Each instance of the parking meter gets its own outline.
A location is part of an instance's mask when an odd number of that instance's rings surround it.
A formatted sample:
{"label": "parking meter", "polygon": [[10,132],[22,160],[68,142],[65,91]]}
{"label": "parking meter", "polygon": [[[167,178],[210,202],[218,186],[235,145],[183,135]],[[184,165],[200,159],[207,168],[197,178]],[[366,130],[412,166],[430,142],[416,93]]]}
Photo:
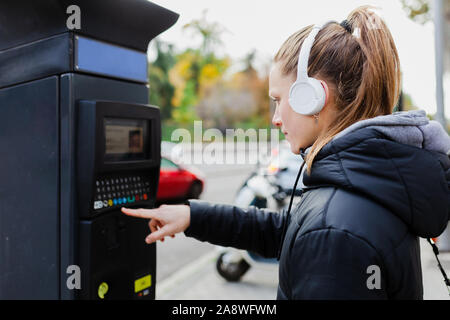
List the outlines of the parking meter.
{"label": "parking meter", "polygon": [[[159,177],[161,128],[159,108],[148,105],[147,47],[150,40],[173,25],[179,17],[176,13],[145,0],[71,1],[45,0],[1,0],[0,5],[0,146],[2,151],[0,161],[0,299],[154,299],[156,280],[156,245],[146,245],[144,240],[149,232],[148,221],[126,216],[120,212],[120,207],[141,208],[154,208]],[[68,29],[68,7],[75,5],[79,8],[80,29]]]}

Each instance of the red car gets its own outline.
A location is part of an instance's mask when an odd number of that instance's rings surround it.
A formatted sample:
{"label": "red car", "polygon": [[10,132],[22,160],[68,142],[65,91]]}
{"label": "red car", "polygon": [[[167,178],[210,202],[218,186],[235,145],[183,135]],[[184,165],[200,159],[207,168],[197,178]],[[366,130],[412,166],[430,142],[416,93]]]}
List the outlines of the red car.
{"label": "red car", "polygon": [[194,168],[184,168],[166,157],[162,155],[161,159],[161,163],[159,183],[157,195],[157,201],[159,204],[164,203],[168,203],[181,202],[187,199],[198,199],[203,190],[204,182],[203,174]]}

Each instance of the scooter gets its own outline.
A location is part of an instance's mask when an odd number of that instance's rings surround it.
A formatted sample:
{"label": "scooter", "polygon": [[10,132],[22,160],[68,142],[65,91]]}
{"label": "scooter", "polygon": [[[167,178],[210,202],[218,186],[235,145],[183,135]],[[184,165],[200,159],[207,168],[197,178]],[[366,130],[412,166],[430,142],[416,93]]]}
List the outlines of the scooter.
{"label": "scooter", "polygon": [[[276,174],[270,172],[269,168],[264,168],[257,166],[250,176],[240,188],[237,193],[234,204],[240,207],[245,207],[254,206],[260,208],[267,208],[279,212],[286,206],[290,196],[278,183]],[[278,264],[277,258],[265,258],[253,252],[233,248],[217,246],[219,254],[216,264],[216,268],[219,274],[228,281],[233,282],[239,281],[244,274],[252,267],[266,269],[276,271]],[[276,172],[281,172],[287,170],[287,168],[278,168]]]}

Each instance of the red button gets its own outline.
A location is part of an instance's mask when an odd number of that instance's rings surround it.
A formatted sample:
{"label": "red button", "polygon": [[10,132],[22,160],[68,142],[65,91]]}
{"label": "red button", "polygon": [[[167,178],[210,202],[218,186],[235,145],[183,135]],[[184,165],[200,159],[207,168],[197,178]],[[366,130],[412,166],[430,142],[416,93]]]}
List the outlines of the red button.
{"label": "red button", "polygon": [[139,195],[136,195],[135,197],[136,201],[139,201],[140,200]]}
{"label": "red button", "polygon": [[147,194],[144,194],[143,196],[144,200],[147,200],[148,199]]}

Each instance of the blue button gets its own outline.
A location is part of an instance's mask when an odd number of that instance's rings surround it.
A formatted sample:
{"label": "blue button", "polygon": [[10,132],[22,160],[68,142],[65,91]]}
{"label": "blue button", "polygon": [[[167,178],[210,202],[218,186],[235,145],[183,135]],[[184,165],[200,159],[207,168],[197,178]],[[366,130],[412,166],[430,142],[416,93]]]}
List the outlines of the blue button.
{"label": "blue button", "polygon": [[113,204],[116,205],[118,204],[117,199],[113,199]]}
{"label": "blue button", "polygon": [[120,198],[116,201],[120,204],[122,204],[122,199]]}
{"label": "blue button", "polygon": [[127,199],[125,198],[123,198],[122,201],[124,204],[127,203]]}

